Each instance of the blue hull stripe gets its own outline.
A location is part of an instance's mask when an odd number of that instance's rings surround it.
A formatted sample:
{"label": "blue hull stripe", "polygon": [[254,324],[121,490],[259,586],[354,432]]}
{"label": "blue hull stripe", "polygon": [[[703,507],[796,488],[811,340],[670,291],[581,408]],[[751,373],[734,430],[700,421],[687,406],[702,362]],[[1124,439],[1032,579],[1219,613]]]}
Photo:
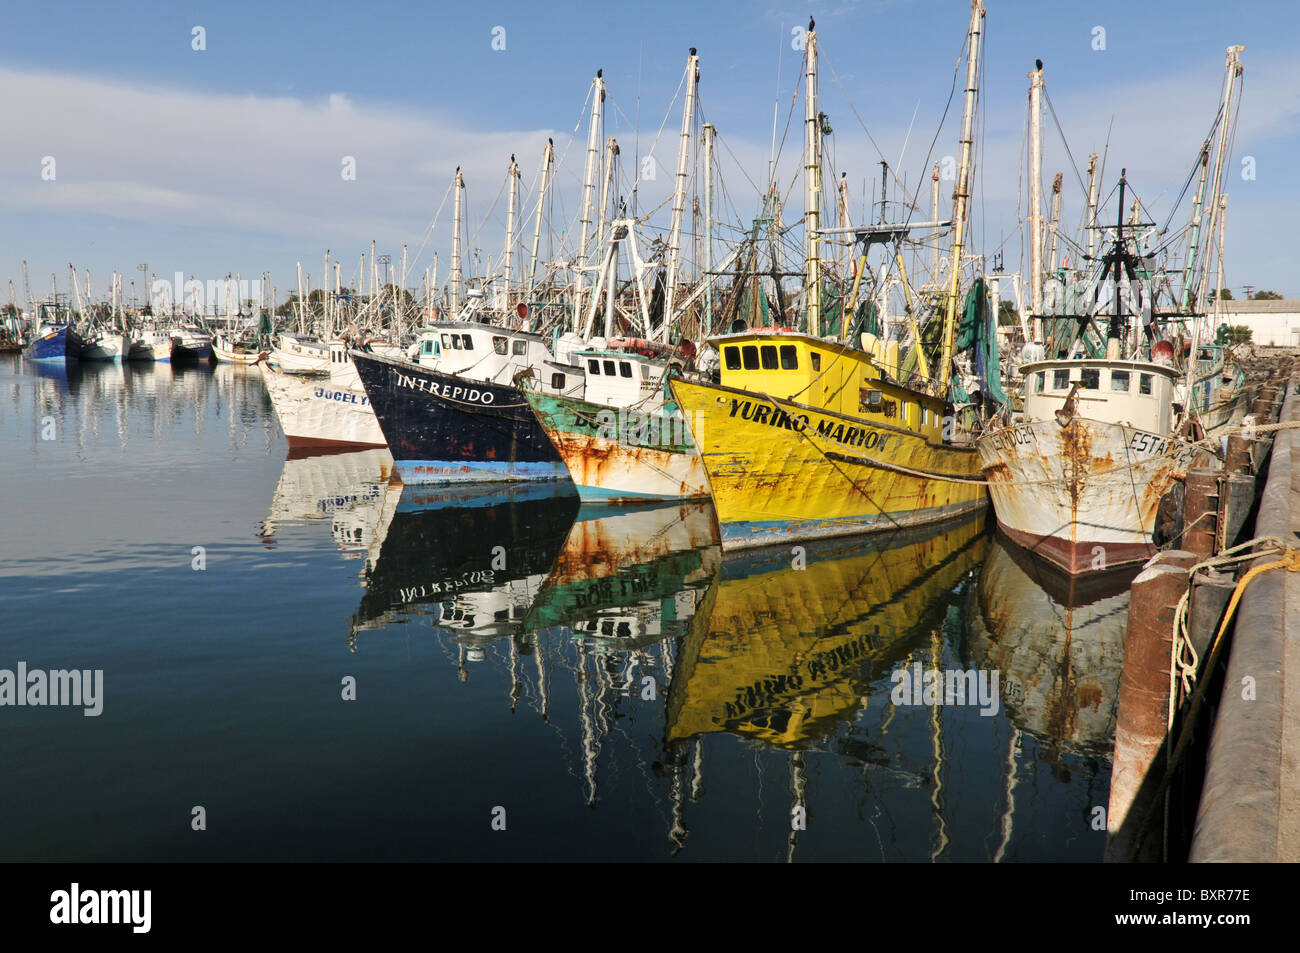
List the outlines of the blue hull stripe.
{"label": "blue hull stripe", "polygon": [[893,512],[887,516],[879,513],[840,518],[807,520],[772,520],[721,523],[720,530],[722,547],[727,550],[783,544],[793,541],[853,535],[890,530],[944,520],[984,508],[989,502],[984,498],[968,503]]}
{"label": "blue hull stripe", "polygon": [[543,480],[551,481],[568,480],[568,471],[562,463],[478,461],[395,460],[395,464],[404,484],[439,484],[501,482]]}

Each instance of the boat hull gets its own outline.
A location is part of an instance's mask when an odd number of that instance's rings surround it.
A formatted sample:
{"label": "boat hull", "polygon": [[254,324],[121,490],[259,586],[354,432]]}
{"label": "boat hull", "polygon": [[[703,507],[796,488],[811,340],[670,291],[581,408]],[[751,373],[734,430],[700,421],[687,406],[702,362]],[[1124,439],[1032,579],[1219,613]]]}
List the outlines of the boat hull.
{"label": "boat hull", "polygon": [[171,352],[171,360],[175,363],[210,363],[213,358],[212,344],[200,342],[184,343],[174,340]]}
{"label": "boat hull", "polygon": [[1076,417],[1064,428],[1054,420],[1028,422],[988,432],[975,441],[1000,527],[1012,540],[1072,574],[1103,571],[1145,561],[1157,550],[1151,539],[1160,499],[1189,469],[1213,464],[1213,454],[1191,443],[1117,424]]}
{"label": "boat hull", "polygon": [[218,339],[213,344],[212,349],[213,355],[217,363],[251,366],[256,363],[264,352],[236,346]]}
{"label": "boat hull", "polygon": [[643,413],[625,408],[614,408],[571,397],[527,391],[523,394],[566,467],[583,502],[632,503],[659,500],[701,499],[709,496],[708,478],[685,421],[680,415]]}
{"label": "boat hull", "polygon": [[354,350],[350,354],[404,483],[443,484],[495,481],[566,480],[568,471],[517,387],[487,382],[469,381],[414,364]]}
{"label": "boat hull", "polygon": [[47,331],[27,344],[23,351],[24,357],[29,360],[43,362],[78,361],[82,352],[82,340],[76,331],[70,325]]}
{"label": "boat hull", "polygon": [[733,388],[674,379],[670,386],[689,423],[708,476],[720,526],[723,550],[730,550],[858,534],[938,522],[982,510],[988,503],[974,449],[933,443],[919,433]]}
{"label": "boat hull", "polygon": [[102,335],[82,343],[81,360],[93,362],[120,362],[129,350],[130,342],[127,336],[115,333]]}
{"label": "boat hull", "polygon": [[278,419],[292,450],[385,447],[386,442],[365,392],[335,386],[330,382],[297,380],[273,369],[262,367],[262,373]]}

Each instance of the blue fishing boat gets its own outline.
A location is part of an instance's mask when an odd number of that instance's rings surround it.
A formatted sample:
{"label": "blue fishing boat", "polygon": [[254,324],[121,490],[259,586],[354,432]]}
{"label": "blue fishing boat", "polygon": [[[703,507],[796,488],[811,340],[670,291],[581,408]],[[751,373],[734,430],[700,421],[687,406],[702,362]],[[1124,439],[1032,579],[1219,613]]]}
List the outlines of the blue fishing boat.
{"label": "blue fishing boat", "polygon": [[555,360],[540,335],[526,331],[467,322],[443,323],[421,334],[406,362],[354,349],[351,356],[403,482],[451,484],[487,481],[568,480],[568,471],[515,382],[529,375],[542,392],[582,394],[584,375],[580,367]]}
{"label": "blue fishing boat", "polygon": [[37,330],[22,351],[27,360],[43,362],[80,361],[83,342],[71,321],[59,321],[57,309],[52,305],[40,304],[38,314]]}
{"label": "blue fishing boat", "polygon": [[516,386],[488,381],[471,381],[412,363],[355,351],[351,355],[403,483],[446,483],[567,479],[568,471]]}

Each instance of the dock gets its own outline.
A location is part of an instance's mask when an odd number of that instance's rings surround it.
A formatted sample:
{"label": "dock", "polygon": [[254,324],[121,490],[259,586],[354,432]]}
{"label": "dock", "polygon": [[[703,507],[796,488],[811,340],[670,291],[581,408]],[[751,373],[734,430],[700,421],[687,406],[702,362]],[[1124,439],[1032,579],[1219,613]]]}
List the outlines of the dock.
{"label": "dock", "polygon": [[[1205,778],[1189,855],[1192,862],[1300,862],[1300,572],[1283,570],[1261,573],[1242,594],[1225,677],[1207,753]],[[1300,528],[1300,436],[1295,429],[1278,429],[1276,434],[1255,527],[1255,536],[1274,536],[1295,548]],[[1300,424],[1300,365],[1295,365],[1288,381],[1278,423]],[[1278,561],[1276,556],[1261,556],[1251,568]]]}
{"label": "dock", "polygon": [[1250,415],[1226,437],[1223,467],[1189,471],[1173,544],[1150,560],[1134,580],[1119,697],[1105,859],[1109,862],[1290,862],[1300,860],[1300,552],[1300,361],[1294,353],[1259,359],[1248,371]]}

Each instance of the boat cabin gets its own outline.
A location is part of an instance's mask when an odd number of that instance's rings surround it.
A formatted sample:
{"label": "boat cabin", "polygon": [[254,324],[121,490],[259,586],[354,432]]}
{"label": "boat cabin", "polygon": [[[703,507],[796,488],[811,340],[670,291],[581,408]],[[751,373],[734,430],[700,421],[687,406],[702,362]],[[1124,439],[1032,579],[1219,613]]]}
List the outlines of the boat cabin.
{"label": "boat cabin", "polygon": [[1024,407],[1026,419],[1047,421],[1062,407],[1076,383],[1077,416],[1108,423],[1116,423],[1163,435],[1170,432],[1173,422],[1173,392],[1180,375],[1173,367],[1141,361],[1114,361],[1100,359],[1087,359],[1039,361],[1023,365],[1020,370],[1024,384]]}
{"label": "boat cabin", "polygon": [[919,432],[934,443],[941,442],[945,404],[942,399],[910,390],[889,379],[868,353],[846,345],[796,332],[773,329],[758,329],[708,339],[720,353],[722,386],[761,393],[832,412]]}
{"label": "boat cabin", "polygon": [[572,359],[585,370],[585,400],[611,407],[624,407],[639,403],[652,395],[663,393],[664,376],[667,368],[664,361],[638,354],[615,350],[592,349],[576,351]]}
{"label": "boat cabin", "polygon": [[583,368],[556,362],[542,336],[531,332],[466,322],[442,322],[420,331],[410,355],[414,362],[446,374],[453,374],[468,380],[510,384],[517,374],[532,369],[538,388],[546,392],[581,396],[584,389]]}

